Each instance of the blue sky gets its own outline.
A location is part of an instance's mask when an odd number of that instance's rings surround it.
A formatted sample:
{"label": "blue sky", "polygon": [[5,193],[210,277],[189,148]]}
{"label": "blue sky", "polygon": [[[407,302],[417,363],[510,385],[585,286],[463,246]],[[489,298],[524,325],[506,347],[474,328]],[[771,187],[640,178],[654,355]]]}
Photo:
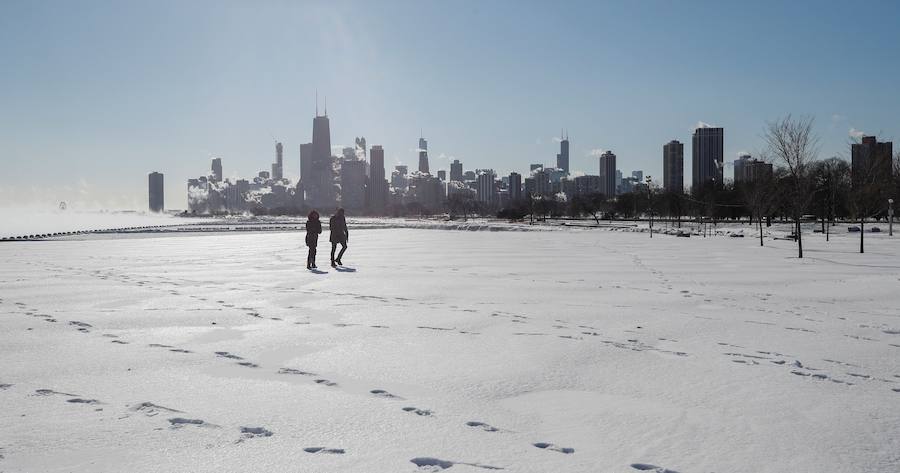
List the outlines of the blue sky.
{"label": "blue sky", "polygon": [[492,168],[502,173],[527,171],[529,163],[554,163],[559,130],[567,127],[572,145],[572,169],[597,174],[596,150],[613,149],[623,172],[639,169],[661,179],[662,145],[673,138],[684,142],[688,157],[691,130],[700,121],[725,127],[726,159],[760,150],[764,123],[789,113],[814,116],[822,142],[821,157],[847,156],[851,129],[892,139],[900,132],[900,2],[726,1],[535,2],[517,1],[439,1],[85,2],[4,0],[0,10],[0,205],[50,205],[63,199],[83,207],[146,208],[147,172],[165,172],[167,208],[184,208],[186,178],[207,173],[210,157],[222,157],[226,176],[250,176],[271,165],[275,139],[284,142],[287,176],[299,175],[299,144],[310,140],[316,88],[328,101],[333,145],[351,144],[357,135],[384,146],[388,166],[414,163],[420,128],[428,140],[433,169],[448,168],[448,159],[459,158],[467,169]]}

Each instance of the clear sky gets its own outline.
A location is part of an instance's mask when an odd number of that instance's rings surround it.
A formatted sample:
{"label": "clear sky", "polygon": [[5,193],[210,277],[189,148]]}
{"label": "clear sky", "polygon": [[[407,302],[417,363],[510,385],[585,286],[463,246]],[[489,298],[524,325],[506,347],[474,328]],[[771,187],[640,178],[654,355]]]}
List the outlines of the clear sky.
{"label": "clear sky", "polygon": [[892,140],[900,131],[900,2],[760,1],[623,1],[619,2],[435,1],[108,1],[0,0],[0,205],[54,205],[62,199],[80,207],[147,208],[147,173],[158,170],[166,175],[166,208],[185,208],[186,179],[208,173],[210,157],[222,157],[226,177],[251,176],[274,161],[274,141],[284,142],[286,176],[299,175],[299,144],[310,141],[316,89],[327,98],[333,145],[351,145],[356,135],[385,147],[387,169],[398,163],[413,164],[420,128],[429,142],[432,169],[448,169],[448,159],[459,158],[466,169],[493,168],[502,174],[528,171],[528,163],[554,164],[561,127],[569,130],[572,170],[598,174],[597,150],[613,149],[625,174],[638,168],[660,180],[663,144],[674,138],[685,143],[685,176],[690,176],[690,135],[699,120],[725,129],[726,161],[761,148],[760,134],[765,123],[788,113],[814,116],[822,142],[822,157],[847,156],[849,135],[860,131]]}

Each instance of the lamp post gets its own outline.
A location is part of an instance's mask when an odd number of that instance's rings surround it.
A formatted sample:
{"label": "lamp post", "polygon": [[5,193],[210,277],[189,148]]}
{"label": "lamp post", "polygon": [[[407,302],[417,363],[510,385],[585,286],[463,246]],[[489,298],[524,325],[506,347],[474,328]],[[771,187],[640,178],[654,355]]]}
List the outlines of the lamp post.
{"label": "lamp post", "polygon": [[652,176],[648,175],[645,179],[648,189],[648,205],[649,221],[650,237],[652,240],[653,233],[653,229],[652,224],[653,226],[652,213],[652,193],[650,185],[651,184]]}
{"label": "lamp post", "polygon": [[894,205],[894,201],[893,197],[888,199],[889,207],[888,211],[889,221],[889,236],[892,236],[892,228],[894,212],[893,203]]}

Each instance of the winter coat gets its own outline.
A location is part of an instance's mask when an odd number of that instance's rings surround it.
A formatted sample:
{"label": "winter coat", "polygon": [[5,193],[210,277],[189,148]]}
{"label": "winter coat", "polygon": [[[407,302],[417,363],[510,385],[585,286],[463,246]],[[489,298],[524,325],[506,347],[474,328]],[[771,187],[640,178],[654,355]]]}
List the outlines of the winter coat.
{"label": "winter coat", "polygon": [[316,247],[318,240],[318,235],[322,233],[322,226],[320,220],[308,220],[306,223],[306,233],[305,242],[308,247]]}
{"label": "winter coat", "polygon": [[329,224],[330,230],[330,242],[335,243],[346,243],[348,239],[349,235],[345,217],[342,215],[335,215],[330,218]]}

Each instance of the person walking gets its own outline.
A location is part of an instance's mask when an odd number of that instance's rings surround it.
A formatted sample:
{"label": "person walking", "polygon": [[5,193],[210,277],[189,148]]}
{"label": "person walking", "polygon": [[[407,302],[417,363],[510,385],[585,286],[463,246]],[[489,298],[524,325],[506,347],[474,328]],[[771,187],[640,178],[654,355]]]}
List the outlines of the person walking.
{"label": "person walking", "polygon": [[322,233],[322,226],[320,221],[318,212],[314,210],[309,213],[307,222],[306,223],[306,233],[305,242],[309,249],[307,261],[307,269],[316,269],[317,267],[315,263],[318,235]]}
{"label": "person walking", "polygon": [[[330,219],[329,223],[330,231],[331,253],[331,266],[335,267],[342,264],[341,259],[347,248],[347,243],[349,235],[343,208],[339,208],[336,213]],[[336,248],[339,243],[343,247],[335,259]]]}

